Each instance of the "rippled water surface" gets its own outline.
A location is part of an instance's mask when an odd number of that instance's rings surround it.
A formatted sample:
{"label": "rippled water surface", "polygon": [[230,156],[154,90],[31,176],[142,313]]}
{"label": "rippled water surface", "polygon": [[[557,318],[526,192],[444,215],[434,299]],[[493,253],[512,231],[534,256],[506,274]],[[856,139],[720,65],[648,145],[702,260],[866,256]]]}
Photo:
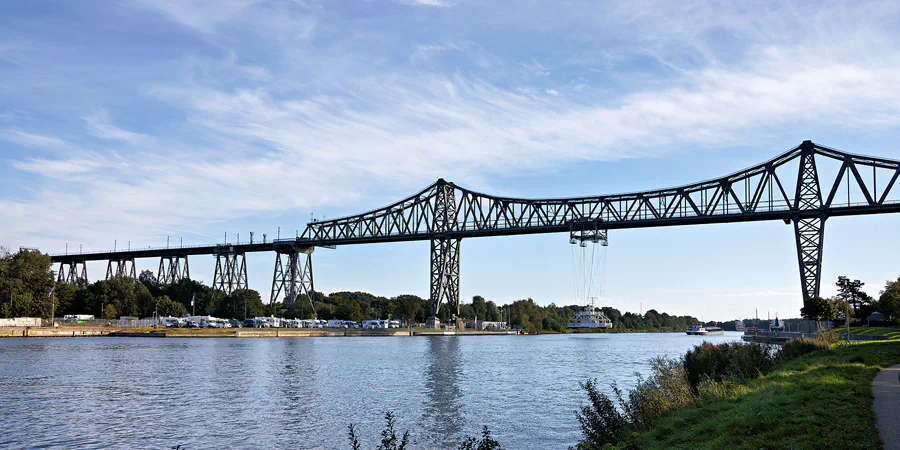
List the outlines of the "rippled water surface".
{"label": "rippled water surface", "polygon": [[374,448],[384,410],[394,411],[399,430],[410,430],[415,448],[451,448],[466,435],[475,435],[487,424],[507,449],[568,448],[580,437],[575,411],[587,401],[578,383],[596,377],[604,384],[633,385],[635,372],[646,373],[652,356],[678,356],[703,339],[716,342],[739,339],[738,333],[702,338],[676,334],[594,334],[529,336],[403,337],[347,337],[244,339],[222,338],[198,339],[106,338],[0,339],[0,448],[170,448],[181,444],[189,450],[208,448],[290,448],[345,449],[347,424],[358,424],[365,446]]}

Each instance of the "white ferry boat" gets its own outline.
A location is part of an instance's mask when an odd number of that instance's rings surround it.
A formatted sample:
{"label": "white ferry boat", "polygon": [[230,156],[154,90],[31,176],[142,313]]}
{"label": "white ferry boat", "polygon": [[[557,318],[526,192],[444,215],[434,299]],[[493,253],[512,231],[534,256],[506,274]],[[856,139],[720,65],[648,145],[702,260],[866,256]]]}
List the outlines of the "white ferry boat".
{"label": "white ferry boat", "polygon": [[686,331],[686,335],[698,335],[702,336],[713,335],[724,335],[724,330],[719,327],[706,327],[702,324],[695,324]]}
{"label": "white ferry boat", "polygon": [[581,311],[576,312],[570,320],[569,320],[567,328],[574,329],[609,329],[613,328],[612,322],[602,312],[594,311],[593,306],[587,306]]}

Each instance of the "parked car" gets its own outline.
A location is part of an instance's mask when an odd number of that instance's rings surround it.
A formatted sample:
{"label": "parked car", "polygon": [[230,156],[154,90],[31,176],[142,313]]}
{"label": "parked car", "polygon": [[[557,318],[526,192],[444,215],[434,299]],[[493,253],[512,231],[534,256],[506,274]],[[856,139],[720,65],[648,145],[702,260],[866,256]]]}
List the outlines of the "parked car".
{"label": "parked car", "polygon": [[234,319],[230,319],[229,322],[230,326],[233,328],[242,328],[242,323],[238,320]]}
{"label": "parked car", "polygon": [[190,320],[185,323],[185,328],[200,328],[200,326],[196,321]]}

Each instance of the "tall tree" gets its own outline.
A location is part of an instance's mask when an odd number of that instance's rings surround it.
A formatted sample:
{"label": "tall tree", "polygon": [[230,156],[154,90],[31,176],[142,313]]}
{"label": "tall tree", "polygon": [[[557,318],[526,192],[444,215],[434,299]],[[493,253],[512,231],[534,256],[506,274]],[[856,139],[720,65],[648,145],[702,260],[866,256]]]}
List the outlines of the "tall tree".
{"label": "tall tree", "polygon": [[890,281],[886,282],[885,289],[881,292],[878,303],[878,307],[881,313],[885,315],[886,319],[894,321],[900,321],[900,277],[895,281]]}
{"label": "tall tree", "polygon": [[820,321],[825,320],[833,320],[837,318],[838,312],[834,303],[830,301],[817,296],[807,300],[805,304],[801,309],[801,315],[806,318],[811,320],[815,320],[817,324],[817,328],[821,330],[822,326]]}

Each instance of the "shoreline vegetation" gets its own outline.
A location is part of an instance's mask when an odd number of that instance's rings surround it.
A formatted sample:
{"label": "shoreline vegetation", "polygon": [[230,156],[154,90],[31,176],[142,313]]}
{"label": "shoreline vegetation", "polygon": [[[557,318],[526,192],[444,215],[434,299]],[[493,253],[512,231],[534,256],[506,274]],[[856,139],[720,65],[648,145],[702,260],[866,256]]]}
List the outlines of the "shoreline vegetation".
{"label": "shoreline vegetation", "polygon": [[[316,329],[290,328],[178,328],[148,327],[126,328],[111,326],[63,324],[55,327],[0,327],[0,338],[90,337],[153,337],[186,338],[224,338],[325,337],[442,336],[494,336],[527,335],[523,332],[514,330],[488,331],[462,330],[439,330],[419,327],[387,329],[351,329],[329,328]],[[561,332],[543,332],[530,335],[599,334],[652,333],[666,333],[681,332],[676,330],[623,330],[568,330]]]}

